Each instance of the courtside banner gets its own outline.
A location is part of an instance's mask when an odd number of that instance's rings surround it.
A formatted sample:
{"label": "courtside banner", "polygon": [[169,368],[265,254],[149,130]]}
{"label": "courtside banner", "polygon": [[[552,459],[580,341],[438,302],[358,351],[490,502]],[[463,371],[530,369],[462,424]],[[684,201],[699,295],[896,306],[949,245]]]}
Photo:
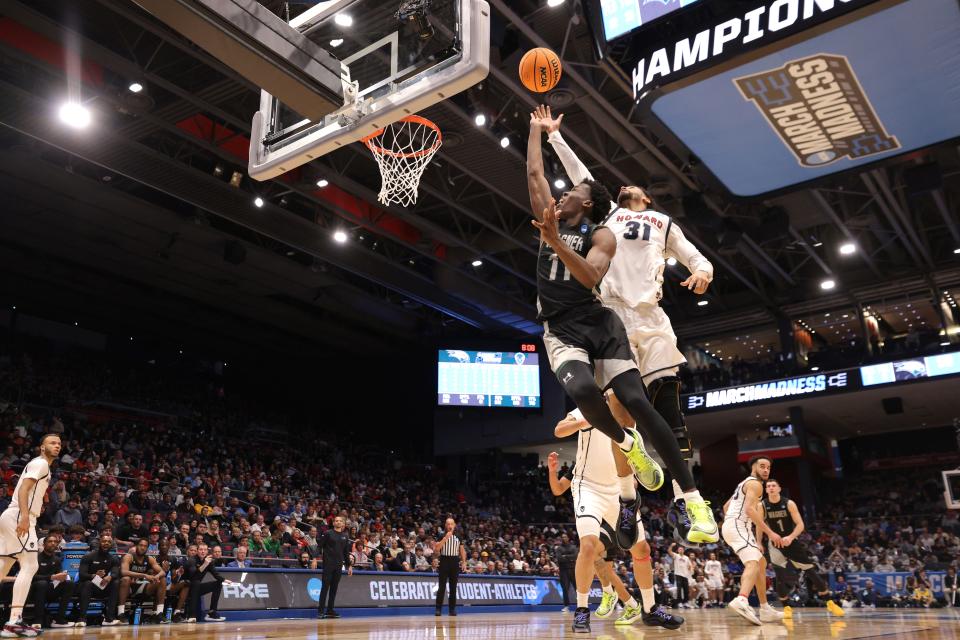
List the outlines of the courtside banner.
{"label": "courtside banner", "polygon": [[[875,590],[878,595],[888,597],[897,594],[904,595],[907,578],[914,576],[912,572],[873,573],[867,572],[845,574],[846,583],[852,585],[856,592],[864,588],[868,579],[873,581]],[[943,596],[945,571],[927,571],[927,577],[933,594],[938,597]],[[830,583],[832,589],[837,590],[837,582],[831,574]]]}
{"label": "courtside banner", "polygon": [[[219,609],[226,611],[260,609],[317,608],[322,587],[322,573],[304,570],[251,569],[218,569],[235,584],[222,586]],[[336,608],[373,607],[434,606],[438,585],[437,574],[355,572],[353,576],[343,575],[337,588]],[[561,605],[563,601],[558,579],[553,578],[461,575],[458,582],[458,605]],[[591,602],[599,602],[601,592],[596,583],[591,591]]]}

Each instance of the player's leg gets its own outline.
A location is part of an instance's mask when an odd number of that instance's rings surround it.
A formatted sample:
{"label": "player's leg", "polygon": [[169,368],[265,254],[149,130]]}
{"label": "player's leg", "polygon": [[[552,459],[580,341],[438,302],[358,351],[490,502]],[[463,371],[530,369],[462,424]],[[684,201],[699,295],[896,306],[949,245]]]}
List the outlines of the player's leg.
{"label": "player's leg", "polygon": [[726,520],[721,528],[724,541],[736,554],[744,566],[740,582],[740,594],[728,603],[728,608],[754,624],[760,625],[761,621],[753,610],[749,603],[748,598],[757,581],[762,553],[757,543],[750,526],[736,520]]}
{"label": "player's leg", "polygon": [[[574,632],[589,632],[589,593],[595,572],[594,561],[597,555],[603,549],[599,537],[599,523],[591,518],[578,518],[578,531],[580,543],[580,549],[575,568],[577,595],[577,607],[575,611],[573,626]],[[590,522],[580,523],[585,520]]]}
{"label": "player's leg", "polygon": [[19,571],[14,582],[10,614],[7,626],[19,624],[22,619],[23,610],[31,587],[33,578],[38,569],[37,551],[24,551],[17,555],[17,560],[20,566]]}
{"label": "player's leg", "polygon": [[784,620],[784,614],[771,606],[768,601],[766,573],[767,563],[766,557],[761,556],[759,563],[759,568],[756,583],[756,588],[758,599],[760,604],[759,611],[759,615],[761,622],[778,622]]}

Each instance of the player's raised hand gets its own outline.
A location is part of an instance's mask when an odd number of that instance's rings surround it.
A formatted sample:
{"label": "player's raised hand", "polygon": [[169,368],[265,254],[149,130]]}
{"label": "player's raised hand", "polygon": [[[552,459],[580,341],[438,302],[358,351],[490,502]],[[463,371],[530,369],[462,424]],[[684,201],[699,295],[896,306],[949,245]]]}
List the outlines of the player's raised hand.
{"label": "player's raised hand", "polygon": [[708,274],[702,271],[696,271],[685,280],[680,283],[680,285],[685,287],[692,291],[697,295],[701,295],[707,291],[710,281]]}
{"label": "player's raised hand", "polygon": [[18,538],[21,538],[28,535],[29,531],[30,524],[29,517],[29,511],[21,511],[21,517],[18,519],[16,527],[16,534]]}
{"label": "player's raised hand", "polygon": [[557,118],[553,118],[551,110],[549,106],[542,105],[538,105],[531,116],[531,119],[537,121],[539,126],[544,129],[549,133],[559,130],[564,114],[560,114]]}
{"label": "player's raised hand", "polygon": [[547,464],[548,468],[551,473],[556,474],[559,467],[559,461],[557,452],[552,452],[548,455]]}
{"label": "player's raised hand", "polygon": [[559,228],[559,214],[556,209],[555,200],[551,198],[542,213],[541,220],[532,220],[531,222],[540,232],[542,241],[551,246],[560,241]]}

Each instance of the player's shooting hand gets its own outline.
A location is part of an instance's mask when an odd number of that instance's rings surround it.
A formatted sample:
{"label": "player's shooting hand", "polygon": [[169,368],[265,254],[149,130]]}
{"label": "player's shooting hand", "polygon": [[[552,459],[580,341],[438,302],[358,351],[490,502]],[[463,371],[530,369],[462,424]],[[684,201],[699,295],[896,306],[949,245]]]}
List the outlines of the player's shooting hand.
{"label": "player's shooting hand", "polygon": [[541,240],[545,243],[553,247],[560,241],[559,228],[559,215],[556,210],[555,201],[552,197],[544,211],[543,209],[541,220],[532,220],[532,224],[540,231]]}
{"label": "player's shooting hand", "polygon": [[548,456],[547,465],[549,470],[552,474],[556,474],[559,467],[558,452],[551,452]]}
{"label": "player's shooting hand", "polygon": [[563,117],[563,113],[554,119],[549,106],[538,105],[531,115],[531,120],[537,122],[538,126],[550,133],[559,130]]}
{"label": "player's shooting hand", "polygon": [[696,271],[680,284],[692,291],[697,295],[701,295],[707,291],[710,281],[708,274],[702,271]]}

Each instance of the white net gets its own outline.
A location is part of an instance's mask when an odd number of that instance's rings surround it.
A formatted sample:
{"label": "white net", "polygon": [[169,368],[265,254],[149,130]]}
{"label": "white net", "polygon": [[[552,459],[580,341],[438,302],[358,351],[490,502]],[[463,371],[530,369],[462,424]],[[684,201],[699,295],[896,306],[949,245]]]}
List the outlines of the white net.
{"label": "white net", "polygon": [[363,139],[364,144],[370,149],[380,168],[382,184],[378,199],[383,204],[395,203],[405,207],[416,203],[419,183],[424,170],[442,143],[442,138],[439,128],[432,122],[419,116],[408,116]]}

